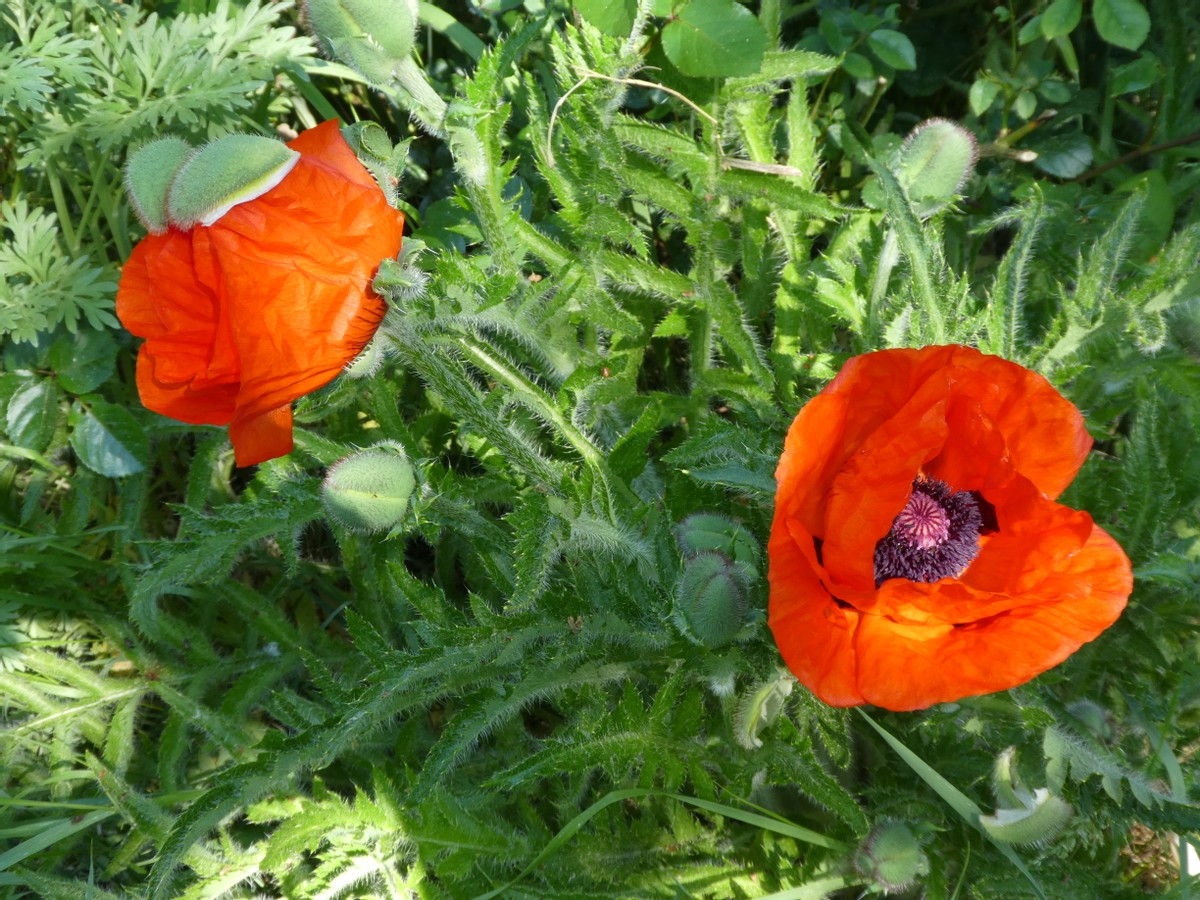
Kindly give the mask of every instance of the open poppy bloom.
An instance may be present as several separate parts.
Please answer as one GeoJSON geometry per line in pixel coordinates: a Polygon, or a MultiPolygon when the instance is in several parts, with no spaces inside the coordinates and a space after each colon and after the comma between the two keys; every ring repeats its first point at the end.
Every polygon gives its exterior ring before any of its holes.
{"type": "Polygon", "coordinates": [[[886,350],[850,358],[836,378],[800,410],[789,431],[777,471],[776,507],[769,547],[769,624],[785,661],[797,678],[831,706],[871,704],[894,710],[909,710],[1017,686],[1059,663],[1118,619],[1132,588],[1131,566],[1121,547],[1087,515],[1054,502],[1079,470],[1092,444],[1077,409],[1040,376],[1006,360],[960,346],[937,346],[914,350],[886,350]]]}
{"type": "Polygon", "coordinates": [[[164,415],[194,424],[227,424],[239,467],[286,455],[293,447],[291,402],[331,381],[368,343],[384,316],[386,304],[370,287],[378,263],[399,253],[404,221],[347,144],[333,120],[301,134],[287,146],[301,155],[282,180],[255,198],[233,205],[211,224],[147,235],[136,247],[123,269],[117,295],[117,312],[126,329],[146,339],[139,352],[136,380],[144,406],[164,415]]]}

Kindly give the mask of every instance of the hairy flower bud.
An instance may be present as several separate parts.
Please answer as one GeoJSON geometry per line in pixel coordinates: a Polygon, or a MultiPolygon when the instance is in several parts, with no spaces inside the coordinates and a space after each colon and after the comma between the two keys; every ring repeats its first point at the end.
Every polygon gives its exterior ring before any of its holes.
{"type": "Polygon", "coordinates": [[[909,135],[900,149],[896,169],[897,178],[904,187],[918,215],[925,218],[940,210],[953,201],[972,173],[977,157],[976,140],[970,132],[956,123],[943,119],[931,119],[918,125],[909,135]]]}
{"type": "Polygon", "coordinates": [[[170,187],[167,199],[167,212],[170,223],[185,230],[197,224],[211,226],[234,206],[253,200],[276,187],[299,161],[300,154],[275,139],[254,135],[230,134],[209,143],[192,154],[178,171],[170,187]]]}
{"type": "Polygon", "coordinates": [[[353,68],[373,83],[380,84],[390,80],[393,70],[412,51],[418,20],[418,7],[415,0],[307,0],[305,6],[307,17],[315,35],[329,53],[353,68]]]}
{"type": "Polygon", "coordinates": [[[979,820],[984,831],[995,840],[1008,844],[1029,845],[1042,845],[1052,840],[1074,814],[1071,805],[1045,788],[1039,788],[1016,808],[1000,808],[992,815],[981,816],[979,820]]]}
{"type": "Polygon", "coordinates": [[[727,517],[715,513],[699,512],[687,517],[675,527],[676,540],[684,556],[693,556],[705,552],[716,552],[755,570],[761,553],[760,545],[751,532],[742,525],[727,517]]]}
{"type": "Polygon", "coordinates": [[[687,561],[676,589],[675,606],[675,622],[684,635],[699,644],[711,648],[717,648],[729,642],[741,627],[747,608],[745,577],[741,569],[722,555],[715,553],[700,553],[687,561]]]}
{"type": "Polygon", "coordinates": [[[363,349],[361,353],[347,364],[344,370],[346,377],[353,379],[364,379],[372,377],[379,372],[389,355],[391,344],[390,339],[382,332],[378,332],[375,336],[363,349]]]}
{"type": "Polygon", "coordinates": [[[855,866],[862,875],[872,880],[883,893],[898,893],[912,886],[917,880],[928,872],[928,860],[919,839],[907,824],[897,821],[884,821],[876,825],[856,853],[854,858],[855,866]]]}
{"type": "Polygon", "coordinates": [[[349,530],[361,533],[375,533],[393,529],[404,521],[415,484],[414,469],[401,447],[394,443],[384,443],[360,451],[344,458],[329,469],[322,487],[322,501],[329,517],[349,530]]]}
{"type": "Polygon", "coordinates": [[[776,721],[783,710],[787,699],[791,694],[796,682],[794,677],[784,669],[780,669],[777,674],[740,699],[734,715],[734,736],[738,743],[748,750],[761,748],[763,744],[760,733],[776,721]]]}

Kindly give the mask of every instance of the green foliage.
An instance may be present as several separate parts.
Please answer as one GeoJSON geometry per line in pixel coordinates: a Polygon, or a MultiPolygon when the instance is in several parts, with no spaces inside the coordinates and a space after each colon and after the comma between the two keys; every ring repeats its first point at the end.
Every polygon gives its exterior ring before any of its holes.
{"type": "Polygon", "coordinates": [[[1194,598],[1200,567],[1200,464],[1194,450],[1200,382],[1194,135],[1200,128],[1193,14],[1171,4],[1044,2],[923,8],[728,2],[576,4],[580,18],[530,2],[419,9],[428,33],[381,49],[387,71],[370,78],[360,55],[324,42],[340,62],[315,60],[290,6],[274,3],[93,4],[24,0],[0,24],[0,102],[4,105],[0,411],[0,687],[8,722],[1,745],[0,897],[791,897],[899,889],[915,876],[929,897],[1140,896],[1139,873],[1124,850],[1135,827],[1194,836],[1200,825],[1189,755],[1200,737],[1194,598]],[[1138,584],[1124,618],[1064,664],[1015,691],[869,720],[823,705],[783,670],[765,621],[773,474],[788,421],[852,353],[935,342],[966,342],[1040,370],[1083,409],[1097,447],[1064,501],[1086,510],[1130,552],[1138,584]],[[234,131],[266,134],[340,114],[372,172],[405,209],[413,233],[374,281],[390,308],[374,344],[343,378],[296,404],[296,451],[251,471],[237,470],[222,433],[150,416],[135,402],[133,343],[111,328],[115,266],[132,248],[127,202],[114,189],[127,150],[168,132],[194,144],[234,131]],[[939,132],[960,151],[944,166],[935,133],[903,143],[916,124],[969,109],[971,115],[939,132]],[[998,759],[1009,774],[993,803],[985,784],[998,759]]]}

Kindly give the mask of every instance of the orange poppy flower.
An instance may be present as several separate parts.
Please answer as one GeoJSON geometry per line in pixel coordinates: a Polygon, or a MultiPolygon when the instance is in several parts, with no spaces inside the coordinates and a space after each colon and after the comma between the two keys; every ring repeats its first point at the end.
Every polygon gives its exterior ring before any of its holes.
{"type": "Polygon", "coordinates": [[[1133,587],[1130,562],[1118,544],[1087,515],[1054,502],[1079,470],[1092,444],[1079,412],[1042,377],[1008,361],[957,345],[911,350],[886,350],[851,358],[831,383],[800,410],[789,431],[777,471],[776,507],[769,547],[769,623],[785,662],[798,679],[831,706],[873,705],[906,711],[1016,686],[1056,665],[1117,620],[1133,587]]]}
{"type": "Polygon", "coordinates": [[[341,135],[335,120],[302,133],[287,146],[300,153],[298,162],[280,183],[255,199],[234,206],[213,224],[148,236],[137,245],[122,271],[117,298],[117,314],[128,330],[146,339],[138,355],[137,382],[143,404],[158,413],[193,424],[227,424],[239,467],[286,455],[293,447],[291,402],[331,381],[374,335],[387,307],[370,285],[378,263],[399,253],[404,217],[387,203],[384,194],[341,135]]]}

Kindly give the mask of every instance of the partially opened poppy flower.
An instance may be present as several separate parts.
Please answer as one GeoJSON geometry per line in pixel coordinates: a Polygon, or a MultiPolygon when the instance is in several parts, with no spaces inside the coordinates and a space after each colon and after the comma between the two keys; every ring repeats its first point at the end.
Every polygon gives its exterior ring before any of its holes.
{"type": "Polygon", "coordinates": [[[906,711],[1017,686],[1056,665],[1117,620],[1133,587],[1130,563],[1118,544],[1087,515],[1054,502],[1079,470],[1092,444],[1079,412],[1042,377],[1008,361],[957,345],[911,350],[886,350],[851,358],[834,380],[800,410],[789,431],[777,472],[776,508],[769,548],[769,623],[785,662],[798,679],[831,706],[873,705],[906,711]]]}
{"type": "Polygon", "coordinates": [[[271,141],[268,150],[284,155],[270,178],[253,183],[233,205],[224,204],[180,223],[174,205],[159,203],[165,216],[142,215],[153,232],[136,246],[121,274],[116,312],[128,331],[147,339],[138,353],[137,380],[142,403],[156,412],[190,423],[228,425],[238,466],[249,465],[287,454],[293,446],[291,402],[331,381],[366,345],[383,319],[386,304],[370,287],[379,262],[399,253],[404,222],[344,139],[332,120],[303,133],[287,145],[294,153],[271,141]]]}

